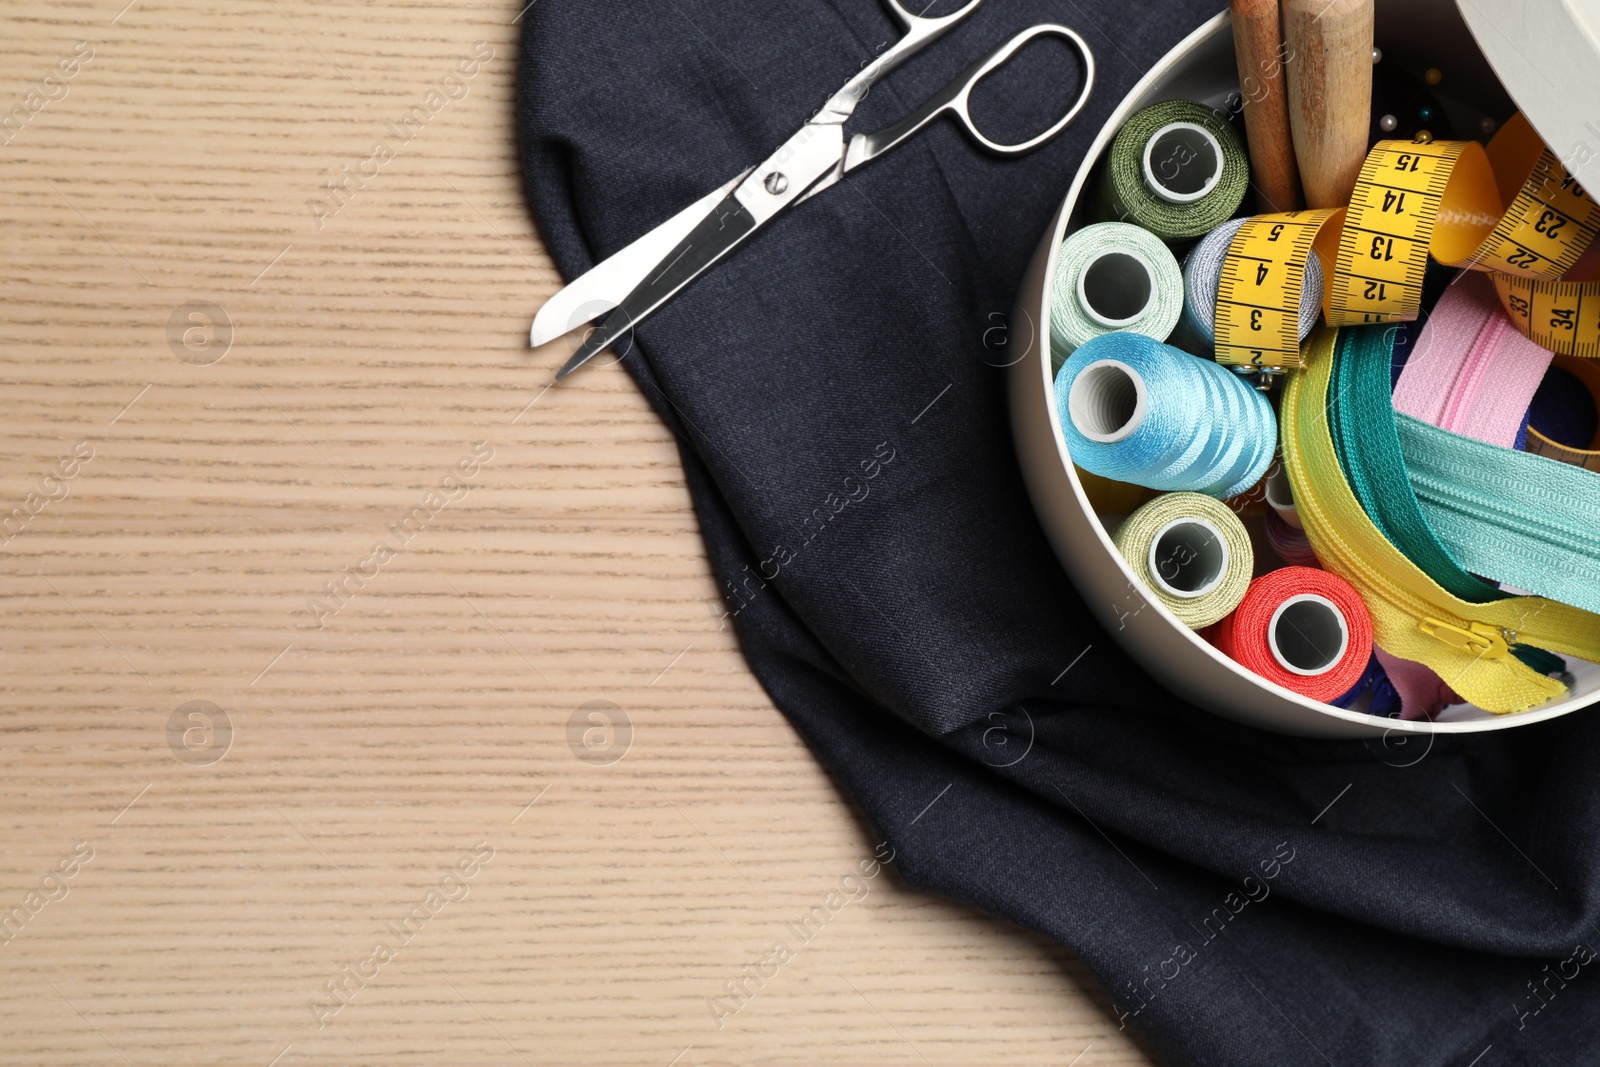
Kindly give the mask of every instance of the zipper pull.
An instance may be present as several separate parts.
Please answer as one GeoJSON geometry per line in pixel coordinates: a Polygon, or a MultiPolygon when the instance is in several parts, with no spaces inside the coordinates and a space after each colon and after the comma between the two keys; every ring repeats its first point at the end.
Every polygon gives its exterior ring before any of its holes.
{"type": "Polygon", "coordinates": [[[1469,622],[1467,629],[1430,617],[1425,617],[1418,623],[1420,631],[1453,647],[1480,658],[1498,659],[1510,654],[1509,644],[1503,632],[1498,628],[1476,621],[1469,622]]]}

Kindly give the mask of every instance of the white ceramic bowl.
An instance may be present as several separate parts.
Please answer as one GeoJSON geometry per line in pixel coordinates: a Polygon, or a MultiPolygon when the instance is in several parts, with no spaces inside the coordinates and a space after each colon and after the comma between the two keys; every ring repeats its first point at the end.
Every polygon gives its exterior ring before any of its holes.
{"type": "MultiPolygon", "coordinates": [[[[1165,99],[1193,99],[1224,110],[1238,85],[1229,19],[1225,12],[1200,27],[1156,64],[1121,103],[1093,143],[1026,274],[1010,331],[1024,352],[1009,369],[1013,428],[1021,465],[1035,508],[1057,553],[1091,609],[1116,640],[1170,690],[1222,716],[1282,733],[1322,737],[1403,739],[1406,734],[1464,733],[1524,726],[1568,713],[1600,700],[1600,666],[1568,658],[1575,683],[1565,698],[1516,715],[1495,716],[1467,704],[1449,707],[1435,723],[1380,718],[1311,701],[1243,669],[1183,625],[1146,590],[1113,546],[1106,527],[1092,509],[1074,468],[1058,420],[1051,373],[1049,282],[1065,235],[1090,221],[1080,208],[1099,159],[1124,121],[1136,110],[1165,99]]],[[[1418,75],[1434,65],[1448,72],[1436,94],[1461,136],[1474,129],[1481,114],[1507,115],[1513,107],[1450,0],[1378,0],[1377,40],[1386,64],[1395,63],[1418,75]]]]}

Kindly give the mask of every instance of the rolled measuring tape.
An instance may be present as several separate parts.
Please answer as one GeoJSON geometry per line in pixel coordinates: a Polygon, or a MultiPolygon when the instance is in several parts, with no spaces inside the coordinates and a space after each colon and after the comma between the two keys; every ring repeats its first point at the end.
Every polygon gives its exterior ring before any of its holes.
{"type": "Polygon", "coordinates": [[[1098,335],[1126,329],[1164,342],[1177,324],[1183,308],[1183,287],[1180,269],[1170,250],[1160,239],[1138,226],[1117,222],[1090,225],[1070,235],[1059,250],[1052,280],[1050,336],[1053,371],[1075,350],[1098,335]]]}
{"type": "MultiPolygon", "coordinates": [[[[1526,451],[1600,473],[1600,425],[1592,430],[1588,439],[1580,444],[1569,439],[1550,424],[1540,425],[1541,406],[1536,393],[1528,430],[1526,451]]],[[[1600,362],[1567,356],[1557,356],[1552,362],[1551,371],[1569,376],[1571,387],[1579,391],[1587,391],[1591,410],[1590,424],[1595,423],[1592,413],[1600,413],[1600,362]]]]}
{"type": "Polygon", "coordinates": [[[1253,580],[1237,610],[1216,627],[1211,638],[1220,651],[1261,677],[1315,701],[1329,702],[1346,693],[1364,677],[1372,651],[1372,628],[1366,608],[1356,590],[1336,575],[1308,567],[1286,567],[1253,580]]]}
{"type": "MultiPolygon", "coordinates": [[[[1233,219],[1212,230],[1190,252],[1183,265],[1184,293],[1183,321],[1186,331],[1203,343],[1206,354],[1210,354],[1216,342],[1216,324],[1219,291],[1225,262],[1234,237],[1249,219],[1233,219]]],[[[1296,316],[1296,344],[1307,336],[1319,318],[1325,287],[1325,279],[1320,259],[1313,256],[1303,262],[1303,278],[1293,287],[1299,294],[1296,316]]]]}
{"type": "MultiPolygon", "coordinates": [[[[1232,365],[1271,368],[1296,368],[1302,365],[1301,342],[1308,330],[1302,330],[1302,310],[1306,292],[1323,274],[1323,264],[1333,262],[1340,230],[1337,225],[1325,225],[1343,218],[1344,208],[1269,214],[1246,220],[1233,235],[1220,273],[1215,304],[1215,352],[1217,361],[1232,365]]],[[[1325,303],[1329,285],[1323,283],[1321,300],[1325,303]]]]}
{"type": "Polygon", "coordinates": [[[1075,351],[1056,374],[1054,391],[1060,425],[1073,463],[1102,477],[1164,491],[1192,491],[1223,499],[1251,489],[1270,466],[1277,443],[1276,415],[1264,395],[1213,361],[1199,358],[1138,333],[1118,332],[1097,336],[1075,351]]]}
{"type": "Polygon", "coordinates": [[[1519,330],[1542,346],[1558,354],[1585,357],[1600,357],[1600,282],[1549,281],[1496,274],[1493,279],[1504,308],[1519,330]]]}
{"type": "Polygon", "coordinates": [[[1215,498],[1183,492],[1163,495],[1135,511],[1111,534],[1114,544],[1137,576],[1167,609],[1192,630],[1212,625],[1235,610],[1249,587],[1254,561],[1250,537],[1234,512],[1215,498]]]}
{"type": "Polygon", "coordinates": [[[1368,153],[1348,208],[1258,216],[1241,228],[1231,245],[1218,292],[1217,357],[1226,363],[1272,367],[1300,367],[1299,344],[1291,343],[1307,259],[1314,248],[1325,266],[1333,264],[1324,302],[1325,320],[1336,326],[1413,321],[1419,313],[1427,260],[1489,272],[1508,314],[1521,332],[1555,352],[1600,356],[1600,283],[1554,281],[1574,266],[1600,233],[1600,207],[1571,177],[1520,114],[1509,120],[1486,149],[1472,141],[1381,141],[1368,153]]]}
{"type": "Polygon", "coordinates": [[[1233,216],[1242,202],[1249,184],[1249,162],[1245,147],[1231,125],[1211,108],[1192,101],[1174,100],[1153,104],[1130,117],[1113,140],[1100,184],[1098,211],[1101,218],[1135,223],[1171,243],[1200,237],[1233,216]]]}

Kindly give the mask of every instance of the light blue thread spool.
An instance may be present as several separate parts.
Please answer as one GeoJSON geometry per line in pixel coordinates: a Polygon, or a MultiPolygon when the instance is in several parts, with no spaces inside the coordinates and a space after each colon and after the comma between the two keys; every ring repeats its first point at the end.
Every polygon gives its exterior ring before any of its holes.
{"type": "Polygon", "coordinates": [[[1277,441],[1275,414],[1265,396],[1225,368],[1137,333],[1119,332],[1095,337],[1072,353],[1055,378],[1055,394],[1063,431],[1073,462],[1094,474],[1163,491],[1193,491],[1223,499],[1248,490],[1264,475],[1272,460],[1277,441]]]}

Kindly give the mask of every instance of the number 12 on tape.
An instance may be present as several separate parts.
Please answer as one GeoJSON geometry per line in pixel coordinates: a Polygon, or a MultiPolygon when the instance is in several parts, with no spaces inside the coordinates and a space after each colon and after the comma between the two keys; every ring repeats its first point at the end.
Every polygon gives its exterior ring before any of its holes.
{"type": "MultiPolygon", "coordinates": [[[[1300,311],[1307,264],[1327,221],[1343,214],[1344,208],[1263,215],[1247,220],[1232,239],[1220,276],[1216,314],[1216,360],[1224,364],[1295,369],[1303,365],[1299,336],[1300,311]]],[[[1324,239],[1323,263],[1332,264],[1339,228],[1331,226],[1331,241],[1324,239]]]]}

